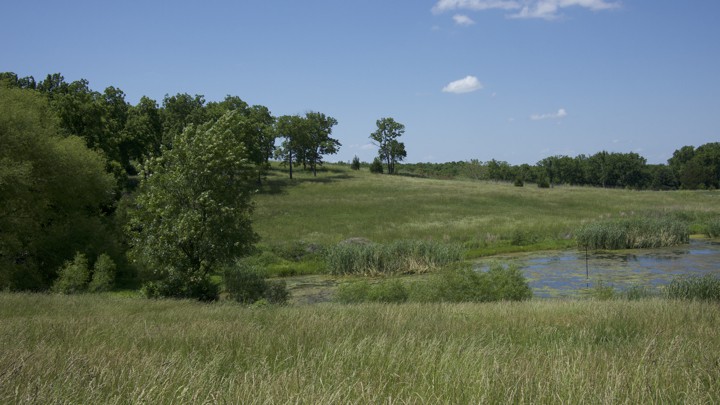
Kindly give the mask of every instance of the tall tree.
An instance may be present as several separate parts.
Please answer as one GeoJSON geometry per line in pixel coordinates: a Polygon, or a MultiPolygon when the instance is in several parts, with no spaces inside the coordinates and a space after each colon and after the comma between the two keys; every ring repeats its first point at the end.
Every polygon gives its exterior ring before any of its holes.
{"type": "Polygon", "coordinates": [[[386,164],[388,168],[388,174],[395,174],[395,164],[402,161],[407,155],[404,143],[398,141],[397,139],[405,133],[405,126],[391,118],[382,118],[376,121],[377,130],[369,136],[374,143],[379,148],[378,155],[386,164]]]}
{"type": "Polygon", "coordinates": [[[215,295],[209,277],[218,267],[250,252],[257,238],[251,227],[252,197],[255,188],[256,170],[244,144],[237,137],[238,122],[244,118],[231,111],[214,123],[210,122],[199,126],[191,125],[175,138],[172,148],[159,157],[148,160],[144,169],[148,175],[143,177],[135,204],[136,208],[131,211],[130,233],[132,240],[132,257],[140,264],[156,272],[160,279],[147,289],[153,295],[205,299],[214,299],[215,295]]]}
{"type": "Polygon", "coordinates": [[[339,141],[331,137],[333,127],[338,123],[336,119],[319,112],[308,112],[305,118],[307,122],[307,136],[304,138],[306,142],[305,148],[305,156],[315,177],[317,174],[317,167],[323,165],[323,156],[337,153],[341,145],[339,141]]]}
{"type": "Polygon", "coordinates": [[[180,93],[173,96],[166,95],[163,100],[161,112],[161,116],[163,128],[163,145],[167,148],[172,148],[174,138],[181,134],[186,126],[191,124],[198,125],[202,124],[207,121],[204,96],[200,95],[192,96],[186,93],[180,93]]]}
{"type": "Polygon", "coordinates": [[[289,165],[289,178],[293,179],[293,163],[301,152],[302,153],[305,142],[304,138],[307,134],[307,121],[297,115],[285,115],[278,118],[276,124],[276,134],[284,139],[280,147],[275,154],[285,163],[289,165]]]}

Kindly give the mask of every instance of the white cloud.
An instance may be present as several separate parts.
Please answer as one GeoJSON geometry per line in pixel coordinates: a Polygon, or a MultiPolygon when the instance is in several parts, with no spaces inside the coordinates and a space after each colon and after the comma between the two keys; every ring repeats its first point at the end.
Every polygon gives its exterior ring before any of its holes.
{"type": "Polygon", "coordinates": [[[465,15],[457,14],[453,16],[453,20],[454,20],[456,25],[467,26],[469,26],[475,24],[475,21],[474,21],[469,17],[465,15]]]}
{"type": "Polygon", "coordinates": [[[507,17],[514,18],[537,18],[549,20],[558,18],[562,9],[573,7],[579,7],[594,11],[599,11],[620,8],[621,2],[614,0],[438,0],[436,4],[431,10],[435,13],[440,13],[453,10],[470,10],[474,11],[497,10],[502,10],[514,12],[507,17]]]}
{"type": "Polygon", "coordinates": [[[451,82],[442,89],[443,92],[458,94],[467,93],[479,90],[483,88],[482,84],[476,77],[472,76],[467,76],[465,78],[451,82]]]}
{"type": "Polygon", "coordinates": [[[530,116],[531,121],[532,120],[536,120],[555,119],[560,119],[564,118],[568,115],[565,109],[564,108],[560,108],[556,113],[538,114],[534,114],[530,116]]]}
{"type": "Polygon", "coordinates": [[[522,7],[518,1],[508,0],[439,0],[432,10],[434,13],[441,13],[445,11],[463,9],[478,11],[493,9],[516,10],[522,7]]]}

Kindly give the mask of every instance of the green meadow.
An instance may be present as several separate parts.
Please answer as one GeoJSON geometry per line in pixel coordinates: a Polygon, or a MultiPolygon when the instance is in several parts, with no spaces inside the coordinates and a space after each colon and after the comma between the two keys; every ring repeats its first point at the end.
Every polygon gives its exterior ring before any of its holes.
{"type": "Polygon", "coordinates": [[[314,244],[329,246],[350,238],[365,238],[377,243],[388,243],[399,240],[430,240],[462,244],[470,256],[482,256],[505,252],[553,249],[575,246],[575,234],[583,225],[603,220],[646,215],[675,216],[687,222],[692,233],[703,233],[706,221],[720,215],[719,193],[708,191],[676,191],[664,192],[565,186],[543,189],[531,184],[516,188],[511,184],[458,179],[454,180],[437,180],[399,175],[393,176],[370,174],[366,168],[357,172],[344,165],[331,165],[316,177],[309,173],[299,172],[293,181],[277,168],[270,173],[265,185],[256,197],[255,228],[261,237],[261,246],[287,246],[293,244],[314,244]]]}

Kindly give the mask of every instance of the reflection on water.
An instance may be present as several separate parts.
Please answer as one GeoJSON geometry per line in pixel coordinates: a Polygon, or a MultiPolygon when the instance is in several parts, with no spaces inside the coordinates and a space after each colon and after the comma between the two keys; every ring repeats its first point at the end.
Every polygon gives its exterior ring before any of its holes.
{"type": "MultiPolygon", "coordinates": [[[[589,279],[586,274],[586,258],[585,251],[568,251],[507,257],[500,260],[517,263],[521,268],[528,279],[536,297],[558,297],[577,296],[584,290],[600,282],[621,289],[636,285],[650,286],[654,288],[660,288],[670,282],[673,278],[684,275],[720,274],[720,243],[703,240],[691,240],[690,244],[679,247],[645,250],[635,250],[628,252],[599,253],[589,252],[587,258],[587,269],[589,279]]],[[[479,267],[485,267],[485,261],[478,261],[479,267]]]]}

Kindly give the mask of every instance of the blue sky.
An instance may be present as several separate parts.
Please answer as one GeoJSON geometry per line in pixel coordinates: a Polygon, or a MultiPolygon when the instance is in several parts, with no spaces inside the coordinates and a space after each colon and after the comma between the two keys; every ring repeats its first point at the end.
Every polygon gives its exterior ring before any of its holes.
{"type": "Polygon", "coordinates": [[[720,141],[720,1],[620,0],[435,0],[417,1],[339,0],[73,1],[63,2],[26,0],[6,3],[2,8],[0,70],[43,78],[47,73],[61,72],[68,81],[86,78],[98,92],[111,85],[121,88],[134,105],[144,94],[160,102],[165,94],[203,94],[208,101],[220,100],[227,94],[239,96],[249,103],[267,105],[276,116],[319,111],[339,119],[333,135],[342,142],[341,153],[328,160],[349,160],[355,155],[368,162],[376,153],[367,139],[379,117],[392,117],[406,126],[405,141],[409,162],[500,159],[513,163],[534,163],[548,155],[592,154],[602,150],[640,153],[651,163],[664,163],[678,147],[720,141]]]}

